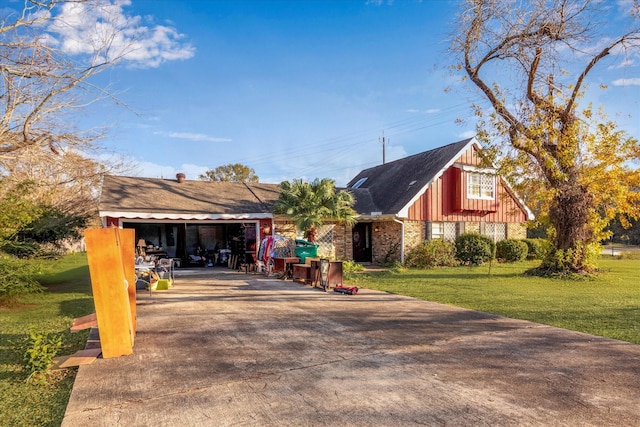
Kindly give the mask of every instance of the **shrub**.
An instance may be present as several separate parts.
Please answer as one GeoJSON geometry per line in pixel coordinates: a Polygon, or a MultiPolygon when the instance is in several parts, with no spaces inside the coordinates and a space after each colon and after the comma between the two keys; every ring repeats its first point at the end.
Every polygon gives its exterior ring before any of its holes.
{"type": "Polygon", "coordinates": [[[597,262],[602,250],[602,246],[597,243],[579,243],[576,248],[562,249],[551,248],[539,267],[529,270],[526,273],[530,275],[558,277],[565,279],[578,279],[591,278],[593,274],[598,272],[597,262]]]}
{"type": "Polygon", "coordinates": [[[503,260],[507,262],[515,262],[524,260],[527,256],[528,252],[528,246],[525,242],[521,240],[511,239],[506,239],[496,243],[496,258],[503,260]]]}
{"type": "Polygon", "coordinates": [[[383,266],[391,268],[396,264],[399,257],[400,247],[400,242],[392,242],[384,256],[381,263],[383,266]]]}
{"type": "Polygon", "coordinates": [[[366,269],[363,265],[359,264],[352,260],[346,260],[342,262],[343,269],[343,273],[346,274],[350,274],[363,271],[366,269]]]}
{"type": "Polygon", "coordinates": [[[401,261],[396,260],[392,263],[387,264],[386,267],[388,272],[392,274],[401,274],[406,271],[406,268],[401,261]]]}
{"type": "Polygon", "coordinates": [[[23,242],[12,240],[7,240],[0,243],[0,250],[10,255],[20,258],[32,258],[37,256],[40,249],[40,245],[34,241],[23,242]]]}
{"type": "Polygon", "coordinates": [[[33,381],[40,382],[46,379],[44,375],[52,363],[57,353],[60,349],[62,345],[62,336],[57,334],[40,333],[31,328],[21,347],[24,349],[24,357],[23,355],[24,366],[29,374],[29,380],[33,381]]]}
{"type": "Polygon", "coordinates": [[[41,206],[39,215],[23,227],[18,230],[17,237],[19,241],[31,241],[39,243],[56,243],[67,238],[80,239],[82,236],[82,231],[86,226],[89,219],[89,215],[77,215],[64,212],[57,208],[46,206],[41,206]]]}
{"type": "Polygon", "coordinates": [[[495,243],[488,237],[475,233],[464,233],[457,237],[455,241],[456,252],[456,256],[459,261],[464,264],[480,265],[484,262],[490,261],[494,258],[495,250],[495,243]]]}
{"type": "Polygon", "coordinates": [[[536,238],[527,238],[522,241],[528,246],[528,250],[527,259],[535,259],[542,260],[551,252],[552,246],[550,241],[546,239],[536,238]]]}
{"type": "Polygon", "coordinates": [[[454,243],[438,239],[424,241],[419,245],[407,254],[405,261],[405,266],[409,267],[424,268],[431,268],[443,266],[455,266],[459,264],[456,258],[456,249],[454,243]]]}
{"type": "Polygon", "coordinates": [[[0,292],[0,304],[9,305],[14,304],[19,296],[31,293],[42,292],[44,289],[34,277],[37,272],[37,268],[36,264],[5,255],[0,255],[0,292]]]}

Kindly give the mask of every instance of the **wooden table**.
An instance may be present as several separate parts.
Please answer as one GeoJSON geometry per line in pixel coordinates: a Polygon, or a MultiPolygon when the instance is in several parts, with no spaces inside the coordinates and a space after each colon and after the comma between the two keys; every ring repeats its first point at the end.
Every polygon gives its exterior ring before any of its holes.
{"type": "Polygon", "coordinates": [[[284,278],[292,278],[293,274],[293,264],[296,264],[300,262],[300,258],[296,257],[284,257],[282,258],[273,258],[274,262],[274,270],[284,272],[284,278]]]}
{"type": "MultiPolygon", "coordinates": [[[[329,268],[327,285],[328,289],[332,284],[335,288],[335,285],[343,285],[343,268],[342,261],[329,261],[329,268]]],[[[311,259],[311,269],[313,277],[313,286],[316,287],[319,283],[321,286],[320,269],[320,259],[311,259]]]]}
{"type": "Polygon", "coordinates": [[[292,279],[295,281],[301,281],[306,284],[312,284],[314,279],[313,278],[313,272],[311,264],[293,264],[293,275],[292,279]]]}

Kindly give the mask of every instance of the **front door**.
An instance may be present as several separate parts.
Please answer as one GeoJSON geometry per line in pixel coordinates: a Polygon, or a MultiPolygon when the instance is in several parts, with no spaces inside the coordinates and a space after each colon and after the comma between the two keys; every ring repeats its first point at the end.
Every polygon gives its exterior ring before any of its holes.
{"type": "Polygon", "coordinates": [[[359,223],[354,226],[352,231],[353,251],[353,258],[355,262],[360,262],[364,263],[372,261],[371,240],[371,223],[359,223]]]}

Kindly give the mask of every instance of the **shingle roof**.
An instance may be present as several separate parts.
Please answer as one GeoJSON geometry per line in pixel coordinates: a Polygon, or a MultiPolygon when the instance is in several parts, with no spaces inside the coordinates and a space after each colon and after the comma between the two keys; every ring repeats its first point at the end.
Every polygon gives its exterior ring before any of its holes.
{"type": "Polygon", "coordinates": [[[347,184],[347,189],[353,193],[356,199],[355,209],[359,214],[368,215],[374,212],[379,212],[385,215],[399,213],[426,185],[434,180],[451,163],[460,155],[474,139],[467,139],[391,162],[363,170],[347,184]],[[368,178],[356,189],[349,188],[364,178],[368,178]]]}
{"type": "Polygon", "coordinates": [[[208,214],[233,215],[255,213],[270,213],[273,202],[278,198],[279,188],[277,184],[251,183],[216,182],[186,180],[180,184],[177,180],[116,176],[105,176],[103,181],[101,199],[99,206],[100,212],[138,212],[142,213],[191,215],[208,214]]]}

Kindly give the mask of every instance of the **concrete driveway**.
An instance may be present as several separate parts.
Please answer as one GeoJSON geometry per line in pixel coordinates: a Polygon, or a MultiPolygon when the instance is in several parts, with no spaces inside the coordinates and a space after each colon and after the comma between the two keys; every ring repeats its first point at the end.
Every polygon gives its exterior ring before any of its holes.
{"type": "Polygon", "coordinates": [[[448,426],[512,426],[516,425],[573,426],[640,426],[640,346],[513,319],[367,290],[352,296],[322,291],[302,284],[222,269],[179,270],[176,285],[168,291],[138,294],[138,329],[133,356],[99,360],[80,368],[62,426],[91,426],[402,426],[411,425],[448,426]]]}

